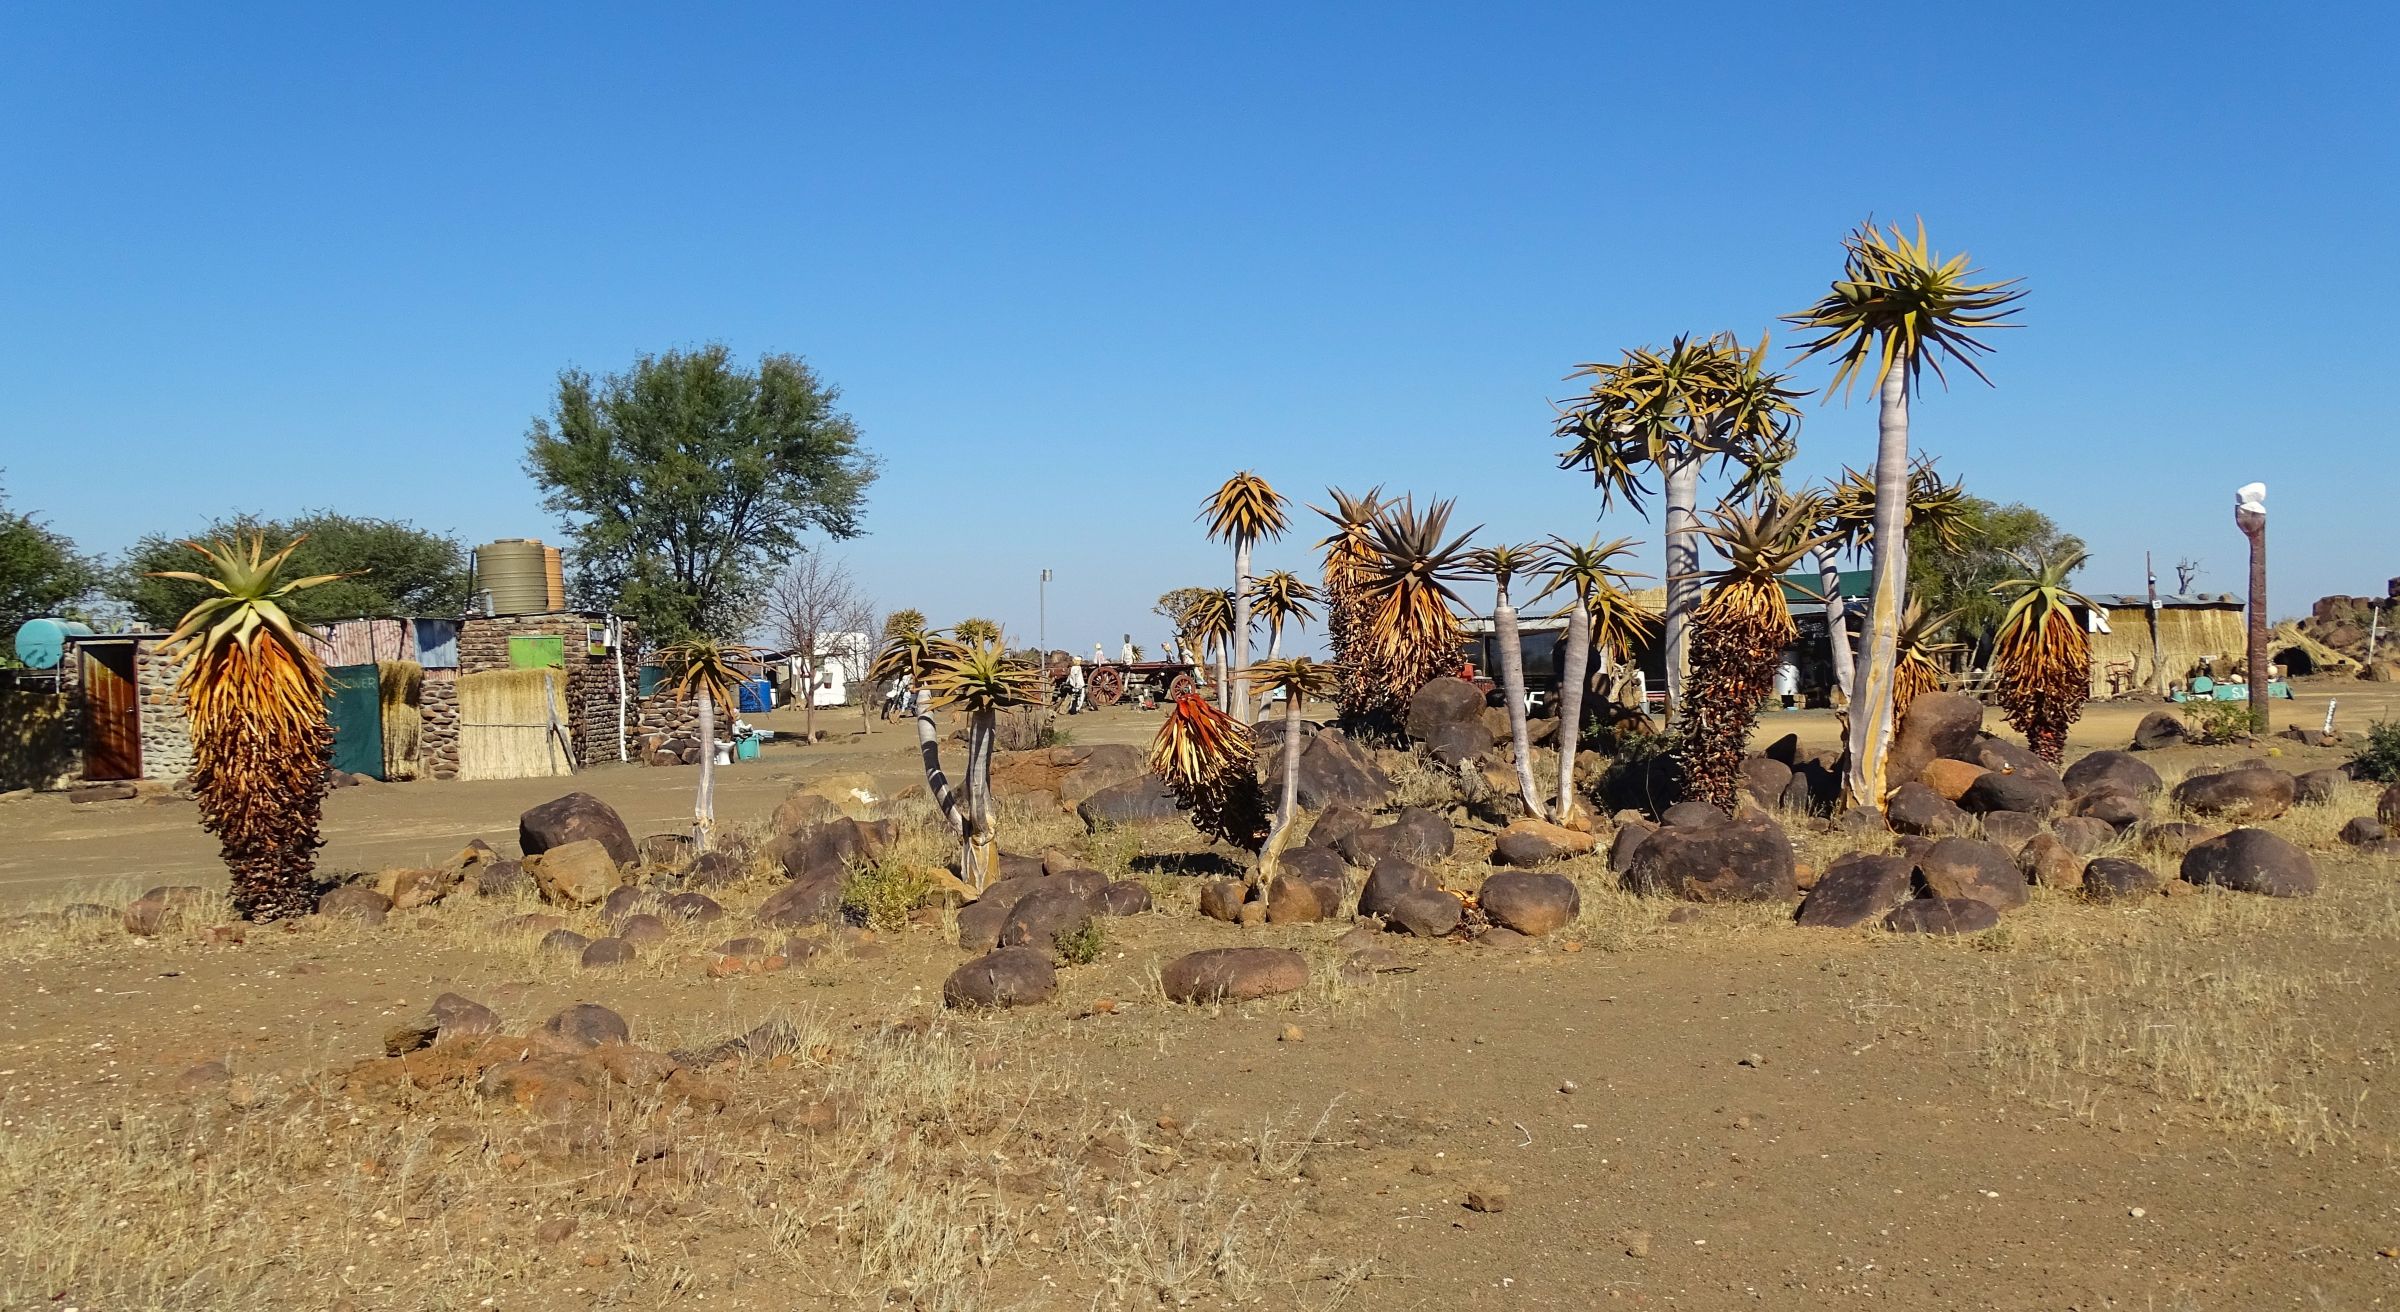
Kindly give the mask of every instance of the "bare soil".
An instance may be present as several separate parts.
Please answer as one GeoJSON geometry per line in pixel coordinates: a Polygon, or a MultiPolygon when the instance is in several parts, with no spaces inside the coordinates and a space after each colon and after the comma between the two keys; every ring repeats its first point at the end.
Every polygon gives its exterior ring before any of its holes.
{"type": "MultiPolygon", "coordinates": [[[[1195,880],[1144,871],[1143,855],[1198,847],[1187,826],[1086,838],[1067,816],[1007,815],[1004,847],[1057,847],[1151,885],[1159,911],[1109,923],[1106,948],[1039,1008],[987,1017],[943,1011],[938,989],[962,956],[939,921],[845,945],[781,972],[713,977],[710,952],[775,885],[766,874],[722,896],[732,913],[611,972],[584,971],[493,925],[536,906],[461,894],[373,928],[316,920],[211,943],[221,907],[156,940],[46,921],[0,931],[0,1306],[470,1308],[1680,1307],[2371,1308],[2400,1299],[2400,1212],[2391,1070],[2400,1059],[2400,868],[2341,849],[2332,831],[2373,802],[2363,784],[2271,826],[2313,850],[2325,887],[2315,899],[2276,901],[2206,891],[2104,907],[2041,889],[1996,932],[1957,940],[1798,929],[1783,908],[1680,908],[1621,895],[1595,858],[1565,866],[1584,888],[1582,919],[1523,950],[1390,938],[1405,970],[1351,983],[1336,971],[1345,924],[1242,928],[1197,917],[1195,880]],[[692,1050],[781,1017],[803,1036],[792,1052],[714,1064],[723,1106],[630,1097],[547,1116],[457,1091],[383,1097],[350,1077],[443,991],[489,1003],[517,1033],[578,1000],[615,1008],[647,1048],[692,1050]],[[1157,993],[1157,964],[1192,948],[1250,943],[1302,947],[1315,979],[1303,993],[1235,1006],[1176,1007],[1157,993]]],[[[686,823],[693,771],[626,768],[561,780],[358,787],[328,801],[329,870],[439,862],[473,836],[513,853],[516,814],[573,786],[618,806],[637,835],[686,823]]],[[[153,884],[223,883],[188,803],[0,801],[0,912],[125,899],[153,884]]],[[[897,788],[915,776],[914,738],[887,725],[862,741],[772,747],[763,762],[721,772],[720,814],[754,824],[800,779],[861,770],[897,788]]],[[[2350,728],[2400,711],[2374,686],[2338,683],[2277,706],[2278,722],[2320,722],[2330,693],[2350,728]]],[[[1125,709],[1068,721],[1083,742],[1145,740],[1154,719],[1125,709]]],[[[2092,707],[2073,750],[2122,745],[2144,707],[2092,707]]],[[[1828,715],[1767,715],[1760,734],[1832,743],[1828,715]]],[[[1489,839],[1465,827],[1445,881],[1473,888],[1489,839]]],[[[2168,776],[2250,750],[2185,748],[2155,758],[2168,776]]],[[[2276,743],[2296,771],[2340,754],[2276,743]]]]}

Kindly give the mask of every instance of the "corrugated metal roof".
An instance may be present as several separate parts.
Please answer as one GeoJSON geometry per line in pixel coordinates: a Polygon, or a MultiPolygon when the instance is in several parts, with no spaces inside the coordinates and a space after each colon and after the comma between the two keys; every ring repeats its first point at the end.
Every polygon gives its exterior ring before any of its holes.
{"type": "MultiPolygon", "coordinates": [[[[2245,604],[2240,596],[2229,593],[2161,594],[2158,599],[2162,607],[2185,608],[2240,607],[2245,604]]],[[[2086,595],[2096,604],[2109,609],[2146,609],[2148,604],[2147,594],[2115,593],[2092,593],[2086,595]]]]}

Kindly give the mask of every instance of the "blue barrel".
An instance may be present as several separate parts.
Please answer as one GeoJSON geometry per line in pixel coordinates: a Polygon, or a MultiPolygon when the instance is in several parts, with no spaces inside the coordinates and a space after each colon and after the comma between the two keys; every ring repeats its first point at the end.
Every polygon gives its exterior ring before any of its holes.
{"type": "Polygon", "coordinates": [[[773,710],[773,691],[771,682],[766,678],[743,681],[739,688],[738,708],[741,713],[764,713],[773,710]]]}
{"type": "Polygon", "coordinates": [[[93,632],[88,626],[76,621],[54,618],[37,618],[28,621],[19,628],[13,641],[16,658],[29,669],[44,670],[57,668],[63,658],[65,640],[71,636],[88,636],[93,632]]]}

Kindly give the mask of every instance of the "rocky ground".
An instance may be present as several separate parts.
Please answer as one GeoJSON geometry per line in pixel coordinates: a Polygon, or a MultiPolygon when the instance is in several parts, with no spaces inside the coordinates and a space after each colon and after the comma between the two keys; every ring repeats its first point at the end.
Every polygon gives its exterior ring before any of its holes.
{"type": "MultiPolygon", "coordinates": [[[[949,849],[888,761],[861,754],[727,776],[728,841],[702,857],[672,839],[640,769],[546,786],[369,786],[336,796],[329,854],[390,852],[300,923],[241,928],[177,850],[131,878],[21,881],[0,938],[8,1010],[0,1029],[0,1305],[66,1307],[1273,1307],[1912,1306],[2236,1308],[2378,1306],[2400,1270],[2387,1073],[2399,1056],[2400,929],[2399,799],[2334,772],[2342,749],[2290,740],[2129,752],[2081,747],[2054,773],[1956,703],[1927,702],[1903,730],[1895,833],[1816,816],[1830,735],[1762,733],[1738,815],[1696,806],[1563,829],[1517,819],[1482,716],[1434,696],[1408,755],[1312,738],[1301,771],[1313,822],[1271,895],[1253,896],[1143,777],[1107,721],[1077,746],[1002,758],[1004,880],[975,897],[939,871],[949,849]],[[483,796],[408,835],[413,806],[483,796]]],[[[188,807],[40,799],[1,811],[62,852],[55,824],[142,834],[188,807]]]]}

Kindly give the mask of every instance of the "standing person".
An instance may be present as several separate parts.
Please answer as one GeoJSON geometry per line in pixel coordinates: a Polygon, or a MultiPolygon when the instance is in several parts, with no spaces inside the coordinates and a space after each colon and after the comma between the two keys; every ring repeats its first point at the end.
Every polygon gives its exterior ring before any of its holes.
{"type": "Polygon", "coordinates": [[[1104,646],[1100,643],[1095,641],[1092,660],[1095,665],[1105,664],[1104,646]]]}
{"type": "Polygon", "coordinates": [[[1775,691],[1781,702],[1783,711],[1795,710],[1798,692],[1799,672],[1798,667],[1791,653],[1787,651],[1783,656],[1775,674],[1774,685],[1775,691]]]}
{"type": "Polygon", "coordinates": [[[887,722],[897,713],[906,710],[910,687],[909,675],[903,674],[885,686],[880,717],[887,722]]]}
{"type": "Polygon", "coordinates": [[[1131,664],[1135,662],[1136,654],[1129,633],[1122,636],[1121,654],[1120,658],[1123,664],[1131,664]]]}
{"type": "Polygon", "coordinates": [[[1064,703],[1067,714],[1079,714],[1085,708],[1087,681],[1082,661],[1078,658],[1073,660],[1066,678],[1064,703]]]}

